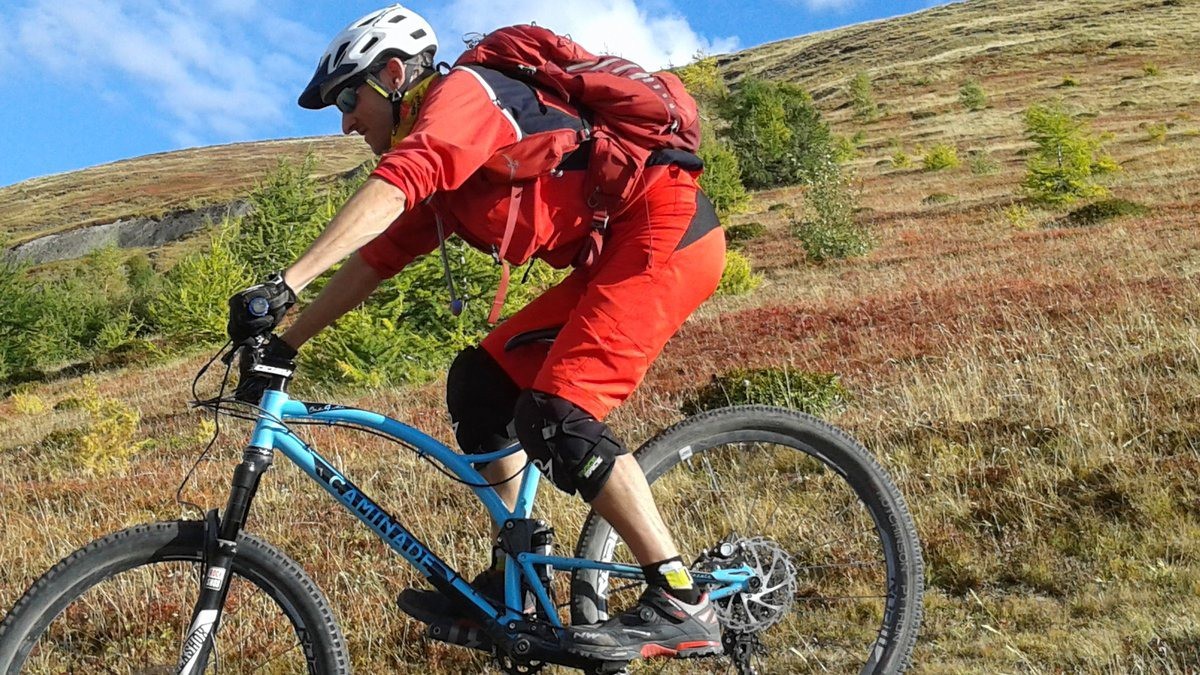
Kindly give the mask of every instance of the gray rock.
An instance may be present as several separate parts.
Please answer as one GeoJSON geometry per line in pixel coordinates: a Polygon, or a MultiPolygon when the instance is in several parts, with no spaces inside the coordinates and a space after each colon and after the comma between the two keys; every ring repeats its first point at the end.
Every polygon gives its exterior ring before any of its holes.
{"type": "Polygon", "coordinates": [[[80,228],[72,231],[44,236],[24,243],[4,252],[5,258],[39,264],[60,260],[78,258],[103,247],[113,245],[122,248],[157,247],[179,239],[225,217],[238,217],[246,215],[252,209],[249,203],[239,200],[228,204],[208,206],[193,210],[178,211],[160,219],[136,218],[80,228]]]}

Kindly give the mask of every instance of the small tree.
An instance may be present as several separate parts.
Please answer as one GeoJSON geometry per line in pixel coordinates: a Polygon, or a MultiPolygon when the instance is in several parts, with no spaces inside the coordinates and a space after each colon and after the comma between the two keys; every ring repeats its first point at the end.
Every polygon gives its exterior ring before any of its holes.
{"type": "Polygon", "coordinates": [[[879,109],[874,99],[871,79],[865,71],[861,71],[850,81],[849,90],[855,118],[861,122],[869,122],[879,117],[879,109]]]}
{"type": "Polygon", "coordinates": [[[679,77],[688,91],[697,101],[702,106],[717,104],[728,95],[728,88],[725,83],[715,57],[706,57],[698,53],[696,60],[692,63],[674,70],[675,74],[679,77]]]}
{"type": "Polygon", "coordinates": [[[926,171],[937,171],[948,169],[957,168],[961,164],[955,147],[947,144],[937,144],[924,153],[922,160],[923,166],[926,171]]]}
{"type": "Polygon", "coordinates": [[[850,188],[847,176],[831,156],[827,156],[814,173],[810,186],[805,196],[805,212],[801,220],[793,220],[793,233],[800,239],[809,259],[816,262],[857,256],[866,253],[871,247],[869,233],[855,222],[856,199],[850,188]]]}
{"type": "Polygon", "coordinates": [[[970,80],[961,86],[959,92],[959,100],[968,110],[973,111],[981,110],[987,107],[988,103],[986,94],[977,80],[970,80]]]}
{"type": "Polygon", "coordinates": [[[739,160],[744,183],[748,188],[757,189],[807,182],[816,168],[830,152],[831,134],[806,91],[794,85],[775,83],[747,77],[722,105],[722,115],[730,125],[722,132],[739,160]]]}
{"type": "Polygon", "coordinates": [[[1025,110],[1026,134],[1036,145],[1036,151],[1029,159],[1023,189],[1026,195],[1037,202],[1056,205],[1071,203],[1079,199],[1106,195],[1108,190],[1096,183],[1096,177],[1118,170],[1118,166],[1104,150],[1102,141],[1090,132],[1086,122],[1077,120],[1059,105],[1036,104],[1025,110]]]}

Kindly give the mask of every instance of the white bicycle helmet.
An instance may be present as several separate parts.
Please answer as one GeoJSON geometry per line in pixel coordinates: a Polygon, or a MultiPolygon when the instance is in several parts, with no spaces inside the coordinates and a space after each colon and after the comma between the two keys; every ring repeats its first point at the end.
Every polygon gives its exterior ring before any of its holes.
{"type": "Polygon", "coordinates": [[[395,4],[367,15],[353,22],[339,33],[327,47],[312,78],[297,101],[302,108],[320,109],[331,105],[339,89],[354,78],[363,75],[373,66],[395,56],[405,61],[428,51],[428,67],[438,46],[437,39],[431,26],[424,18],[399,4],[395,4]]]}

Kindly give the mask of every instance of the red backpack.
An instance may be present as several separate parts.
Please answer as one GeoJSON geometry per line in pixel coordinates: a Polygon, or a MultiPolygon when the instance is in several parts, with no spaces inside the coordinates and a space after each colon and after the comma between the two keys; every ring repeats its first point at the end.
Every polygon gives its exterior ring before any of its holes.
{"type": "MultiPolygon", "coordinates": [[[[599,255],[610,212],[617,210],[634,191],[646,162],[656,150],[679,150],[696,154],[700,139],[698,106],[677,75],[664,71],[648,73],[635,63],[617,56],[594,55],[566,37],[535,25],[518,25],[499,29],[485,36],[458,58],[454,66],[475,65],[491,68],[553,93],[578,110],[591,127],[580,133],[555,131],[531,134],[504,152],[514,182],[513,202],[499,253],[501,261],[510,241],[522,189],[519,181],[552,172],[566,154],[588,140],[592,143],[585,185],[587,205],[594,210],[591,237],[576,263],[586,267],[599,255]]],[[[503,263],[501,285],[489,320],[496,321],[508,282],[508,264],[503,263]]]]}

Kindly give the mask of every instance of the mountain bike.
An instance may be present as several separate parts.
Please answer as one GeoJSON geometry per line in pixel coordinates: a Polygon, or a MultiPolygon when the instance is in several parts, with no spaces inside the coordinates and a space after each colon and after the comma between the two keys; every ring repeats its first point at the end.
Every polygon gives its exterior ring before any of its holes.
{"type": "MultiPolygon", "coordinates": [[[[471,618],[426,625],[428,638],[490,653],[503,672],[530,674],[552,663],[599,675],[624,672],[628,662],[582,659],[561,649],[564,626],[600,622],[644,589],[644,575],[610,526],[593,512],[587,516],[572,557],[554,554],[554,528],[532,516],[541,473],[530,464],[511,479],[521,481],[518,502],[510,511],[475,467],[519,451],[517,444],[490,454],[463,455],[407,424],[367,410],[292,399],[287,392],[293,371],[255,365],[271,382],[249,416],[255,423],[222,511],[209,510],[204,518],[138,525],[97,539],[62,560],[32,585],[0,625],[0,673],[123,672],[136,673],[269,672],[347,673],[352,668],[344,635],[325,595],[295,560],[243,529],[263,476],[280,452],[438,589],[469,607],[471,618]],[[295,432],[305,424],[343,426],[383,437],[409,448],[473,491],[500,530],[496,543],[507,556],[504,605],[490,601],[397,519],[295,432]]],[[[691,575],[710,594],[722,626],[724,651],[737,673],[822,672],[897,673],[909,663],[922,615],[923,561],[916,531],[902,496],[884,471],[862,446],[826,422],[790,409],[744,405],[702,413],[662,431],[635,452],[680,549],[694,553],[691,575]]],[[[688,669],[728,670],[730,662],[720,657],[689,663],[688,669]]],[[[227,414],[234,399],[220,396],[200,403],[227,414]]],[[[253,360],[262,342],[242,347],[253,360]]]]}

